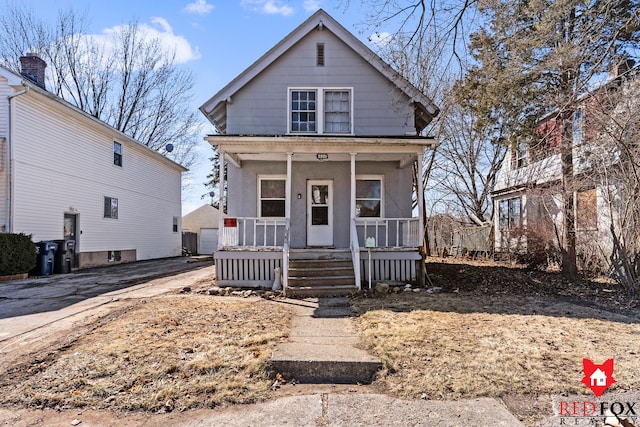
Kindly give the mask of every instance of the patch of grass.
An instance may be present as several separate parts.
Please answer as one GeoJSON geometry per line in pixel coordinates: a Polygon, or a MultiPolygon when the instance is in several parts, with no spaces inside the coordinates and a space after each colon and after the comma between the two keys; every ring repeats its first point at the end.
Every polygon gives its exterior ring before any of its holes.
{"type": "Polygon", "coordinates": [[[362,315],[356,320],[362,332],[366,348],[384,360],[385,369],[376,382],[391,393],[404,398],[452,399],[488,396],[557,394],[568,393],[592,393],[580,382],[583,376],[582,359],[586,357],[598,364],[614,357],[616,382],[612,390],[640,389],[640,359],[637,355],[640,326],[634,319],[592,308],[537,298],[515,297],[485,297],[461,293],[427,295],[410,293],[370,299],[361,298],[353,301],[353,305],[362,315]]]}
{"type": "Polygon", "coordinates": [[[21,379],[4,384],[0,389],[0,402],[41,407],[87,407],[153,411],[174,408],[216,407],[220,405],[252,402],[264,399],[268,396],[271,383],[269,375],[268,359],[274,346],[287,336],[291,317],[286,308],[264,300],[252,301],[214,298],[202,295],[162,296],[144,301],[118,319],[97,329],[79,340],[71,347],[59,353],[54,359],[14,370],[12,377],[21,379]]]}

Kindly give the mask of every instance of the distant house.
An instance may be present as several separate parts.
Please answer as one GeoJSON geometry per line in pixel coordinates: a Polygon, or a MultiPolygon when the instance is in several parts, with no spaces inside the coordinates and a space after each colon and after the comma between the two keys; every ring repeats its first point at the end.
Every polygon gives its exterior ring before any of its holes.
{"type": "Polygon", "coordinates": [[[181,175],[186,169],[47,91],[44,87],[45,62],[33,53],[21,58],[24,74],[20,75],[0,66],[0,98],[4,103],[0,111],[0,232],[31,234],[34,241],[62,240],[75,242],[74,265],[81,268],[120,262],[177,256],[181,255],[181,175]]]}
{"type": "MultiPolygon", "coordinates": [[[[199,108],[219,132],[205,138],[220,151],[221,164],[227,164],[228,193],[226,203],[228,212],[220,217],[220,236],[218,249],[214,254],[219,282],[251,286],[272,286],[278,267],[286,292],[293,294],[351,292],[370,280],[414,281],[418,279],[423,226],[421,212],[414,217],[412,207],[412,167],[416,161],[420,175],[424,150],[436,146],[436,141],[420,135],[439,111],[432,101],[394,71],[368,48],[324,11],[319,10],[199,108]],[[371,270],[365,242],[371,243],[371,270]]],[[[422,182],[418,180],[417,196],[422,201],[422,182]]]]}
{"type": "Polygon", "coordinates": [[[197,234],[197,253],[211,255],[217,249],[218,243],[219,213],[218,209],[208,204],[207,203],[182,217],[182,228],[183,232],[192,232],[197,234]]]}
{"type": "MultiPolygon", "coordinates": [[[[580,98],[573,116],[569,119],[573,134],[572,162],[573,166],[572,184],[574,197],[573,215],[579,261],[586,265],[606,265],[612,250],[611,227],[618,229],[624,184],[620,183],[611,172],[620,167],[620,146],[613,143],[612,129],[616,117],[626,116],[632,118],[616,131],[628,138],[640,134],[640,128],[627,104],[620,102],[626,91],[635,94],[628,96],[636,100],[639,86],[638,71],[629,60],[615,66],[608,81],[592,92],[580,98]]],[[[561,134],[564,123],[557,113],[553,112],[540,119],[534,139],[518,147],[511,147],[507,153],[492,195],[494,205],[495,253],[545,251],[557,248],[563,235],[564,211],[561,185],[562,171],[560,148],[561,134]]]]}

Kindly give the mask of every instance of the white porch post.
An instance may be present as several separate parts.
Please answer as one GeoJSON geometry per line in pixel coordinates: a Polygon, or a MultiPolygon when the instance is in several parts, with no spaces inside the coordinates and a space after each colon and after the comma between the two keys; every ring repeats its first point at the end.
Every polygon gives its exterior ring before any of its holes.
{"type": "Polygon", "coordinates": [[[219,195],[219,213],[218,246],[218,250],[222,250],[224,246],[223,242],[224,230],[224,219],[225,215],[224,211],[224,207],[226,203],[225,190],[224,192],[225,184],[224,164],[225,162],[225,151],[219,151],[219,184],[220,188],[219,195]]]}
{"type": "Polygon", "coordinates": [[[356,153],[350,153],[351,168],[350,171],[351,194],[350,201],[350,216],[351,220],[355,219],[356,215],[356,176],[355,163],[356,153]]]}
{"type": "Polygon", "coordinates": [[[287,169],[286,188],[285,211],[285,217],[290,219],[291,215],[291,200],[292,178],[292,159],[293,153],[288,151],[287,156],[287,169]]]}
{"type": "Polygon", "coordinates": [[[418,158],[417,185],[417,197],[418,203],[419,225],[419,229],[420,237],[419,235],[418,245],[422,247],[424,236],[424,200],[423,173],[424,147],[418,154],[418,158]]]}

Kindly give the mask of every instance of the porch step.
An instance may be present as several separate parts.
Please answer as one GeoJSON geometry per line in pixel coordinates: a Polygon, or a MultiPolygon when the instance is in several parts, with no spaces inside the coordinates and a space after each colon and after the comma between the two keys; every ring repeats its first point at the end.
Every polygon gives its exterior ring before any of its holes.
{"type": "Polygon", "coordinates": [[[354,269],[351,259],[325,257],[320,258],[308,259],[293,259],[289,261],[288,278],[288,285],[287,294],[291,296],[332,296],[347,295],[356,292],[354,269]]]}

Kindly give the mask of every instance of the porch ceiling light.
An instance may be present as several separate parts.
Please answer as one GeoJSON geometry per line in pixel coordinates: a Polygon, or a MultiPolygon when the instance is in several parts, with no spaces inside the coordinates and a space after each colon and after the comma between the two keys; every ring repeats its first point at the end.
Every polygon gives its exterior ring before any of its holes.
{"type": "Polygon", "coordinates": [[[319,161],[323,161],[328,159],[328,154],[326,153],[317,153],[317,155],[316,156],[319,161]]]}

